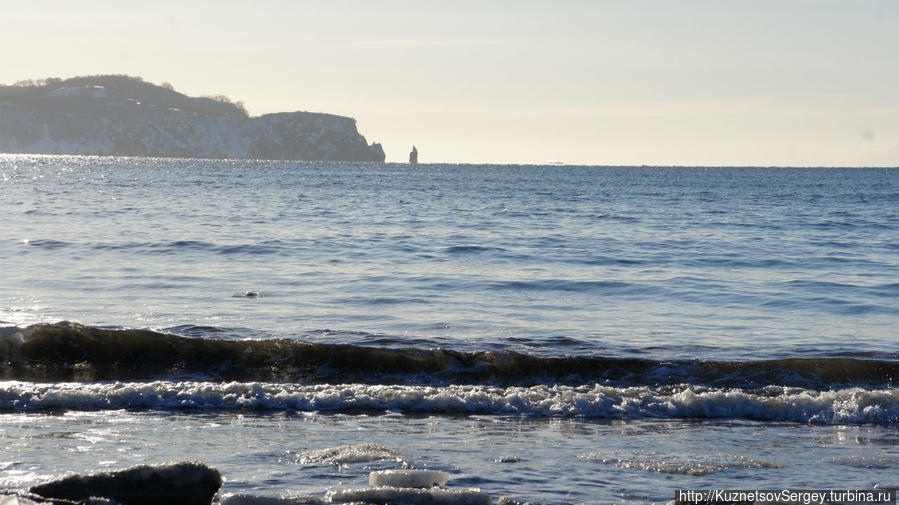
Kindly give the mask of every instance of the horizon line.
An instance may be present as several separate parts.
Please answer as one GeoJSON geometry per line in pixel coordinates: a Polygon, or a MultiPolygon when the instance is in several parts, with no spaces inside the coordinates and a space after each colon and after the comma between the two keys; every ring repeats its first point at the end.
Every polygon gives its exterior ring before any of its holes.
{"type": "Polygon", "coordinates": [[[341,161],[243,158],[177,157],[137,156],[107,154],[19,153],[0,152],[0,158],[15,157],[29,157],[52,158],[57,157],[146,159],[161,160],[229,161],[246,162],[305,163],[346,164],[420,166],[454,165],[467,166],[500,166],[504,167],[525,166],[563,168],[567,167],[576,168],[654,168],[673,169],[682,168],[705,169],[733,169],[750,168],[785,169],[899,169],[899,165],[752,165],[702,164],[697,165],[685,164],[665,164],[661,165],[645,164],[559,163],[515,162],[498,163],[488,162],[422,162],[411,164],[406,162],[388,161],[381,162],[371,161],[341,161]]]}

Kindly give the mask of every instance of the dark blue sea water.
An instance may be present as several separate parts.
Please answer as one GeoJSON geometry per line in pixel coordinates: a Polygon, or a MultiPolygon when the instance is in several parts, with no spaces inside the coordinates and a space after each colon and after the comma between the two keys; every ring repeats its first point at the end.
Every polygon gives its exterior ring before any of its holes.
{"type": "MultiPolygon", "coordinates": [[[[899,458],[895,429],[899,403],[899,169],[624,167],[366,164],[74,157],[7,156],[0,158],[0,314],[8,380],[0,389],[0,487],[24,487],[68,471],[122,467],[148,461],[203,458],[231,476],[225,490],[264,496],[325,491],[365,484],[369,470],[400,466],[444,469],[456,476],[456,485],[543,503],[668,502],[677,487],[767,488],[895,485],[899,458]],[[218,362],[201,373],[91,374],[37,377],[13,367],[64,361],[60,355],[28,355],[34,324],[73,321],[94,329],[146,329],[214,343],[285,339],[300,345],[348,344],[406,354],[440,348],[441,369],[418,364],[401,373],[387,374],[381,357],[363,353],[329,362],[315,373],[246,378],[218,362]],[[305,451],[377,441],[399,454],[393,459],[336,464],[298,456],[305,451]],[[174,441],[162,448],[151,442],[163,432],[174,441]]],[[[87,353],[71,362],[93,363],[87,353]]]]}

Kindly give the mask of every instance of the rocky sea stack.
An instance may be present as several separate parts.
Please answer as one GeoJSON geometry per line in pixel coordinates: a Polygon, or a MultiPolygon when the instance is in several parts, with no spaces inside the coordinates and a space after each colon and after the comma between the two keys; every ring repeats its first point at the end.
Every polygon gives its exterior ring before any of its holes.
{"type": "Polygon", "coordinates": [[[383,162],[385,158],[381,144],[369,144],[358,132],[353,118],[321,113],[289,112],[250,117],[239,102],[232,102],[225,96],[189,97],[176,91],[168,84],[156,85],[135,77],[106,75],[26,82],[10,86],[0,86],[0,152],[20,153],[141,156],[204,158],[240,158],[282,160],[383,162]]]}

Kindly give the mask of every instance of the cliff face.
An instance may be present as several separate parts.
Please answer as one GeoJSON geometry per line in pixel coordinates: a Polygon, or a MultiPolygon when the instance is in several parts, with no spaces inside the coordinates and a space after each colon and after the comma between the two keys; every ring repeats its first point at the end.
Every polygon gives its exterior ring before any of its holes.
{"type": "Polygon", "coordinates": [[[37,86],[16,86],[0,87],[0,153],[83,154],[139,156],[341,161],[385,161],[381,144],[368,145],[364,137],[358,133],[354,119],[335,115],[304,112],[282,113],[249,117],[240,105],[217,99],[188,97],[171,89],[124,76],[103,76],[60,80],[37,86]]]}

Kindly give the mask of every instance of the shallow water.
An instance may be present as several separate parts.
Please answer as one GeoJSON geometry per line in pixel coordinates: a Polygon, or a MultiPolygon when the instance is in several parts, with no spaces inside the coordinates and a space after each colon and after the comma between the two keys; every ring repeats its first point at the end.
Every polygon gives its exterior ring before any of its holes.
{"type": "Polygon", "coordinates": [[[0,259],[5,289],[0,295],[0,350],[5,380],[0,382],[0,487],[22,488],[74,471],[117,469],[141,463],[196,459],[222,470],[227,492],[259,495],[310,494],[366,485],[369,471],[405,467],[446,470],[450,487],[480,487],[491,495],[548,503],[668,502],[677,488],[777,489],[894,486],[897,465],[899,280],[899,171],[892,169],[681,168],[351,164],[22,156],[0,156],[0,259]],[[324,462],[302,456],[306,451],[378,443],[397,456],[380,461],[324,462]]]}
{"type": "Polygon", "coordinates": [[[895,486],[899,461],[896,429],[866,426],[808,426],[799,424],[740,421],[699,422],[667,420],[588,421],[568,419],[533,419],[497,416],[412,416],[395,413],[380,415],[338,415],[254,412],[154,412],[117,410],[98,412],[68,412],[56,415],[0,414],[0,438],[9,451],[4,451],[0,486],[25,486],[67,472],[119,468],[147,462],[168,462],[174,454],[188,454],[219,469],[226,476],[225,492],[267,496],[297,494],[323,496],[327,490],[366,487],[370,470],[411,467],[449,471],[452,487],[478,487],[496,498],[506,496],[543,503],[574,503],[669,502],[677,489],[742,488],[762,489],[863,488],[895,486]],[[375,442],[396,451],[397,457],[379,461],[320,462],[302,457],[309,450],[375,442]]]}

